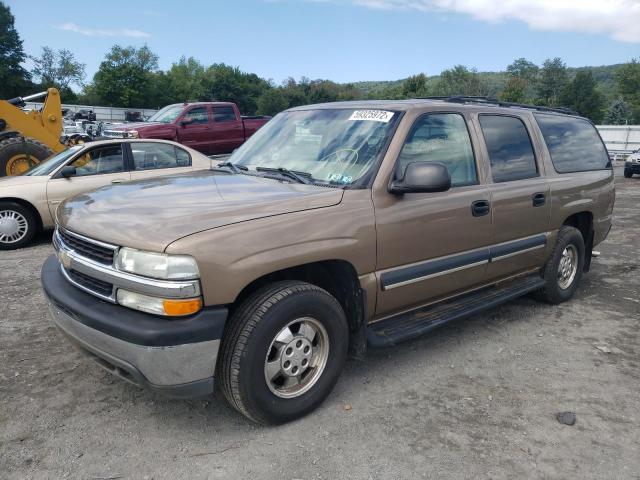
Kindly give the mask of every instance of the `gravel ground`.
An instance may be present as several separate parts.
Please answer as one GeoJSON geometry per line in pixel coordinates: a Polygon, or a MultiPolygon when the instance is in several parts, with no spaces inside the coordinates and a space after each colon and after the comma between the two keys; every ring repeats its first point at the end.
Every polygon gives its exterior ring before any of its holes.
{"type": "Polygon", "coordinates": [[[51,252],[50,235],[43,235],[34,247],[0,254],[0,478],[159,479],[317,479],[512,478],[593,478],[640,479],[640,341],[638,325],[640,318],[640,178],[619,178],[615,225],[575,298],[559,307],[540,304],[526,297],[391,349],[371,350],[365,362],[350,361],[333,394],[313,415],[284,426],[267,428],[254,426],[219,399],[180,401],[161,398],[117,380],[74,351],[49,323],[39,283],[39,267],[51,252]],[[555,414],[565,411],[576,412],[575,426],[560,425],[555,414]]]}

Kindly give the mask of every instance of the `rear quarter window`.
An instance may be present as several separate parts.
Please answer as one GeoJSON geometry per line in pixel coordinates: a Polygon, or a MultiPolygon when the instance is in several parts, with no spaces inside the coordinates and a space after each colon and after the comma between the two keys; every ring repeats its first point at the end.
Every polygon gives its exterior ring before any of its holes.
{"type": "Polygon", "coordinates": [[[548,148],[555,170],[559,173],[566,173],[607,169],[611,166],[607,151],[595,127],[587,120],[558,115],[542,114],[534,114],[548,148]]]}

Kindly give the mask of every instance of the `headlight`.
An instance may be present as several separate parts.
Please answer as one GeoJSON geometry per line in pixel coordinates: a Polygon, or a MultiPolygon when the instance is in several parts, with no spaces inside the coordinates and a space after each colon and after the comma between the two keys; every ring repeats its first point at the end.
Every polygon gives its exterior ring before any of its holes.
{"type": "Polygon", "coordinates": [[[126,138],[139,138],[139,134],[138,131],[134,130],[131,130],[127,132],[127,134],[126,138]]]}
{"type": "Polygon", "coordinates": [[[141,276],[167,280],[182,280],[195,279],[199,278],[199,271],[195,260],[193,257],[185,255],[171,255],[142,251],[129,248],[121,248],[118,253],[116,260],[116,267],[120,270],[136,274],[141,276]]]}

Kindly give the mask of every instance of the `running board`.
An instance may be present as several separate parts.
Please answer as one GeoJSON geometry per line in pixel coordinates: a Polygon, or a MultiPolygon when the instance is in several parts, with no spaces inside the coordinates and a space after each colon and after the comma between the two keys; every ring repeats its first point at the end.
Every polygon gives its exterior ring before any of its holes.
{"type": "Polygon", "coordinates": [[[489,309],[543,287],[545,282],[538,274],[534,274],[508,282],[489,287],[452,299],[397,315],[374,323],[367,327],[367,339],[370,346],[377,347],[390,346],[426,333],[448,322],[473,315],[484,310],[489,309]]]}

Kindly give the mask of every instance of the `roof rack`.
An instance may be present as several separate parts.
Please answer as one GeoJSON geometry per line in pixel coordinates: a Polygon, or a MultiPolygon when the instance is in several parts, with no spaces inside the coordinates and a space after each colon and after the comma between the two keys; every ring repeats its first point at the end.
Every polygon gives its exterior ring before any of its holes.
{"type": "Polygon", "coordinates": [[[420,97],[420,99],[440,100],[442,101],[454,103],[473,103],[491,105],[503,107],[523,108],[546,112],[552,112],[573,115],[577,115],[579,114],[569,108],[559,107],[549,107],[501,101],[497,99],[484,96],[428,96],[426,97],[420,97]]]}

